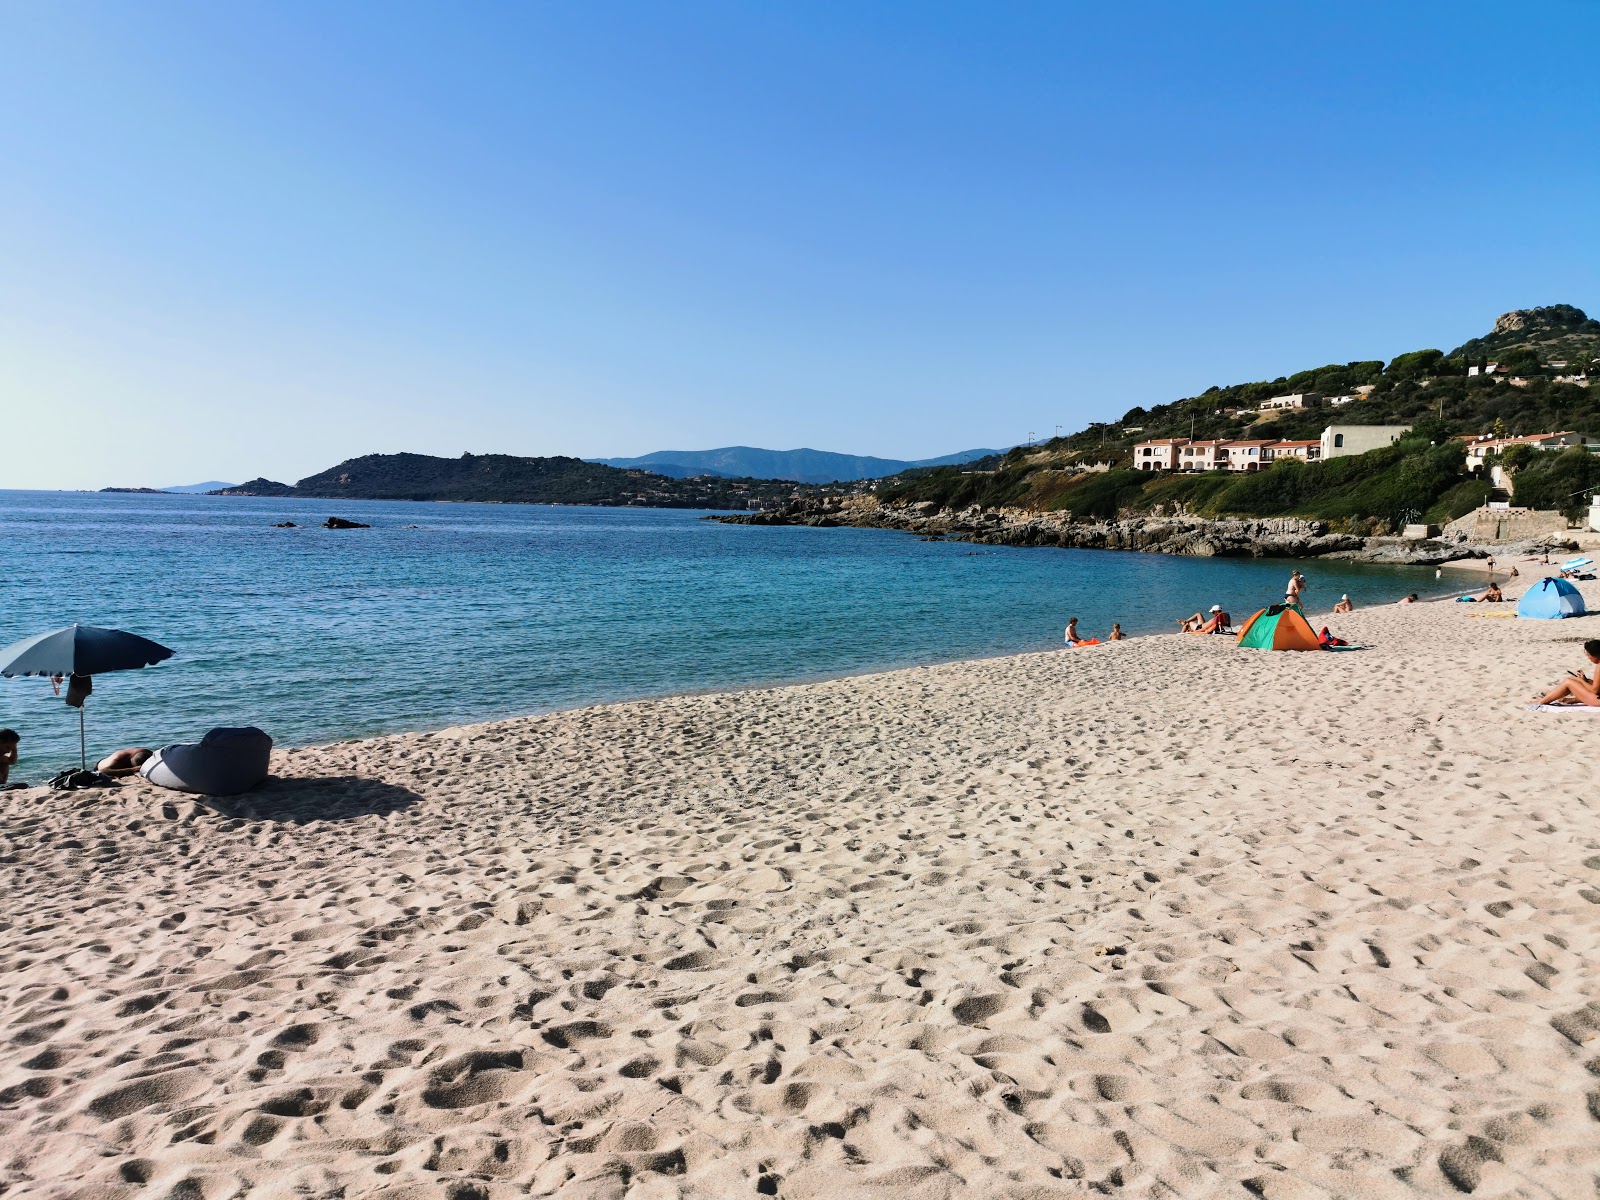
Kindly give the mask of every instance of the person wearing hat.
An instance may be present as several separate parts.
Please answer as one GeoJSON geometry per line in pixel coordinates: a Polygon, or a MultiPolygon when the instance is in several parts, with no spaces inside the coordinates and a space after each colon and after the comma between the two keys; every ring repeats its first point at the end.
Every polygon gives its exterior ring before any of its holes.
{"type": "Polygon", "coordinates": [[[1342,594],[1339,601],[1333,608],[1333,613],[1340,614],[1353,612],[1353,606],[1347,594],[1342,594]]]}
{"type": "Polygon", "coordinates": [[[1208,634],[1221,632],[1231,624],[1229,616],[1217,603],[1209,609],[1209,618],[1198,612],[1180,622],[1182,632],[1208,634]]]}

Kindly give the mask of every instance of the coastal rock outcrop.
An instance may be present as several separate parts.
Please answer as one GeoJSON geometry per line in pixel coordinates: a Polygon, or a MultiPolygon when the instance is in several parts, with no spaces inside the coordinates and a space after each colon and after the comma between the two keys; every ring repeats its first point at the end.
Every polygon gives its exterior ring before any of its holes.
{"type": "Polygon", "coordinates": [[[755,513],[719,515],[707,519],[736,524],[887,528],[932,538],[943,537],[983,544],[1120,550],[1204,557],[1332,557],[1381,563],[1433,565],[1456,559],[1517,552],[1513,546],[1483,547],[1461,540],[1372,537],[1334,531],[1327,521],[1285,517],[1263,518],[1207,518],[1183,514],[1112,518],[1075,518],[1071,512],[1039,512],[1007,508],[949,511],[929,502],[886,506],[869,495],[795,501],[780,509],[755,513]]]}
{"type": "Polygon", "coordinates": [[[349,520],[334,516],[330,516],[324,523],[323,528],[328,529],[364,529],[371,528],[370,525],[349,520]]]}
{"type": "Polygon", "coordinates": [[[276,497],[291,496],[295,494],[295,489],[289,485],[260,477],[233,487],[224,488],[209,494],[224,496],[253,497],[276,497]]]}

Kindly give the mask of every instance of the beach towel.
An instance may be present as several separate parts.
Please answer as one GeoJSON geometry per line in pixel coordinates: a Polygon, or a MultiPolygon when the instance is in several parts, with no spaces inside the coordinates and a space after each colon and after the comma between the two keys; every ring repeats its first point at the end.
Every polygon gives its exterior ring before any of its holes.
{"type": "Polygon", "coordinates": [[[1567,705],[1543,704],[1527,705],[1527,710],[1531,712],[1542,712],[1565,713],[1577,712],[1592,714],[1600,714],[1600,707],[1579,704],[1567,705]]]}

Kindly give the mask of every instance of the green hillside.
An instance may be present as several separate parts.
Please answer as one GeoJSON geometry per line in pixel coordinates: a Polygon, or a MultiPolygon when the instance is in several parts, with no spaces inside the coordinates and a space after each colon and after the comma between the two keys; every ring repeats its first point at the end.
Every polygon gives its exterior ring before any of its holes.
{"type": "MultiPolygon", "coordinates": [[[[1317,517],[1366,533],[1416,520],[1445,521],[1469,511],[1489,496],[1489,485],[1465,474],[1455,434],[1527,434],[1567,430],[1600,436],[1600,389],[1556,380],[1589,367],[1600,377],[1600,324],[1569,305],[1511,312],[1498,319],[1493,332],[1447,355],[1434,348],[1393,358],[1325,365],[1275,379],[1215,387],[1169,404],[1129,410],[1118,422],[1092,425],[1073,434],[967,466],[908,472],[879,486],[878,495],[888,501],[930,501],[958,509],[972,504],[1009,505],[1102,517],[1182,504],[1190,512],[1216,515],[1317,517]],[[1133,443],[1158,437],[1312,440],[1329,424],[1413,424],[1414,435],[1383,451],[1321,463],[1282,462],[1261,473],[1156,476],[1131,470],[1133,443]],[[1268,397],[1306,391],[1359,397],[1341,406],[1263,414],[1258,405],[1268,397]],[[1493,345],[1492,359],[1517,372],[1521,385],[1508,382],[1507,373],[1468,375],[1483,360],[1465,352],[1493,345]],[[1074,469],[1093,462],[1111,462],[1111,472],[1075,475],[1074,469]]],[[[1580,452],[1531,456],[1517,467],[1517,500],[1532,506],[1577,510],[1583,488],[1600,483],[1596,459],[1580,452]]]]}

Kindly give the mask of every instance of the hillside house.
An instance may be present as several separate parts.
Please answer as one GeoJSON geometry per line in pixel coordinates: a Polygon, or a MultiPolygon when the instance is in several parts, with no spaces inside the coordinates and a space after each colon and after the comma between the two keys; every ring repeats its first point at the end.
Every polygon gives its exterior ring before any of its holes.
{"type": "Polygon", "coordinates": [[[1321,443],[1317,440],[1285,440],[1272,444],[1268,449],[1270,463],[1292,458],[1309,462],[1321,461],[1321,443]]]}
{"type": "Polygon", "coordinates": [[[1286,410],[1296,410],[1320,407],[1323,401],[1321,394],[1314,392],[1306,392],[1272,397],[1260,403],[1259,410],[1263,412],[1286,410]]]}
{"type": "Polygon", "coordinates": [[[1466,442],[1466,468],[1475,471],[1482,470],[1488,457],[1498,455],[1513,445],[1526,444],[1540,451],[1557,451],[1573,446],[1589,447],[1592,453],[1600,453],[1600,439],[1570,431],[1560,432],[1497,438],[1485,435],[1476,438],[1464,437],[1459,440],[1466,442]]]}
{"type": "Polygon", "coordinates": [[[1171,471],[1177,469],[1179,449],[1190,444],[1190,439],[1182,438],[1170,438],[1153,440],[1136,443],[1132,452],[1133,467],[1142,471],[1171,471]]]}
{"type": "Polygon", "coordinates": [[[1227,441],[1223,440],[1189,442],[1181,447],[1179,458],[1179,469],[1186,471],[1206,471],[1226,468],[1228,464],[1227,441]]]}
{"type": "Polygon", "coordinates": [[[1331,425],[1325,428],[1320,440],[1320,455],[1323,460],[1339,457],[1363,454],[1392,444],[1413,427],[1409,425],[1331,425]]]}
{"type": "Polygon", "coordinates": [[[1271,449],[1275,444],[1274,440],[1239,440],[1226,442],[1222,448],[1227,460],[1222,465],[1232,472],[1245,473],[1259,471],[1271,462],[1271,449]]]}

